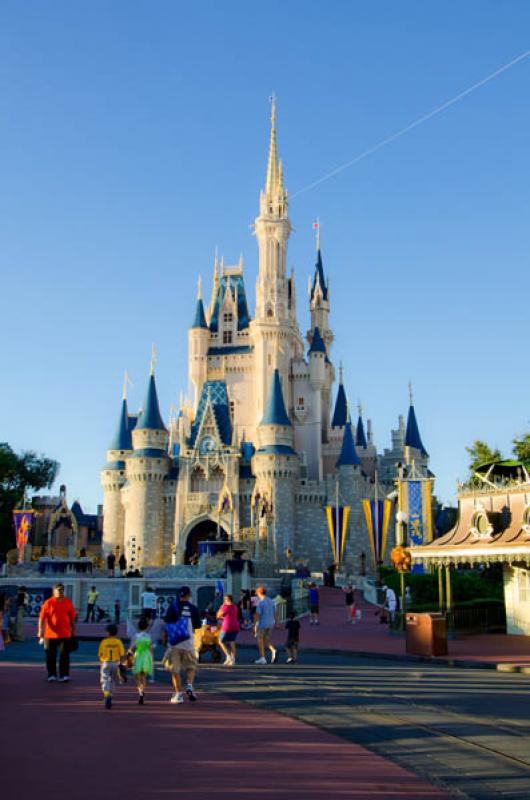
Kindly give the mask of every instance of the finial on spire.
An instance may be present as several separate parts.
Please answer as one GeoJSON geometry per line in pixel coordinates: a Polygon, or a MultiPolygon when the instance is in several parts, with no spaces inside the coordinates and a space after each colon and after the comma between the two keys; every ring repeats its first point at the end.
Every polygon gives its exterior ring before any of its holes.
{"type": "Polygon", "coordinates": [[[315,232],[316,248],[317,253],[320,249],[320,225],[319,218],[317,218],[312,227],[315,232]]]}
{"type": "Polygon", "coordinates": [[[154,375],[156,363],[157,363],[157,352],[155,344],[153,342],[151,350],[150,369],[150,375],[154,375]]]}
{"type": "Polygon", "coordinates": [[[358,404],[358,413],[359,417],[362,417],[363,415],[363,407],[361,402],[359,399],[358,404]]]}
{"type": "Polygon", "coordinates": [[[241,251],[239,259],[239,268],[240,272],[243,272],[243,254],[241,251]]]}
{"type": "Polygon", "coordinates": [[[278,191],[280,180],[278,158],[277,154],[276,133],[276,97],[274,93],[270,96],[271,108],[271,126],[269,152],[265,190],[267,195],[271,195],[278,191]]]}
{"type": "Polygon", "coordinates": [[[413,390],[412,383],[410,380],[408,386],[409,392],[409,396],[410,406],[414,405],[413,404],[413,390]]]}
{"type": "Polygon", "coordinates": [[[221,259],[221,276],[224,276],[224,256],[222,256],[221,259]]]}
{"type": "Polygon", "coordinates": [[[276,96],[274,90],[269,98],[269,100],[271,104],[271,127],[275,129],[276,123],[276,96]]]}
{"type": "Polygon", "coordinates": [[[202,299],[202,276],[199,276],[198,281],[198,290],[197,299],[200,300],[202,299]]]}
{"type": "Polygon", "coordinates": [[[128,385],[133,385],[131,381],[127,370],[125,370],[124,373],[123,387],[122,394],[122,399],[127,401],[127,397],[128,385]]]}
{"type": "Polygon", "coordinates": [[[342,361],[340,361],[339,366],[339,383],[342,384],[343,384],[343,365],[342,361]]]}

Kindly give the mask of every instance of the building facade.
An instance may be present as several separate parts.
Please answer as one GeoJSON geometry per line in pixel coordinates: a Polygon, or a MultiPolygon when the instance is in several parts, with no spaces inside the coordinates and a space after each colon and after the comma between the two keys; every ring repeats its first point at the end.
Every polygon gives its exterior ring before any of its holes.
{"type": "Polygon", "coordinates": [[[341,373],[334,403],[333,390],[336,374],[332,353],[334,337],[330,323],[331,295],[318,238],[315,266],[309,293],[310,328],[303,340],[297,320],[297,293],[293,274],[287,272],[287,248],[292,229],[289,217],[289,199],[277,150],[275,108],[273,103],[266,177],[254,226],[259,256],[255,312],[252,318],[246,298],[243,261],[231,267],[215,258],[211,300],[206,304],[200,283],[194,318],[188,334],[190,381],[194,395],[166,425],[160,416],[153,363],[144,405],[140,414],[130,414],[124,397],[117,432],[107,453],[107,462],[101,474],[104,497],[104,549],[125,551],[130,567],[191,562],[198,556],[202,540],[230,540],[254,559],[285,566],[302,561],[318,570],[332,561],[324,507],[335,502],[352,507],[344,560],[354,572],[370,550],[360,500],[374,494],[374,480],[382,481],[382,488],[393,488],[395,463],[409,456],[426,469],[428,456],[421,442],[412,404],[406,430],[394,432],[392,449],[379,457],[373,444],[370,421],[365,429],[361,408],[356,425],[352,423],[341,373]]]}

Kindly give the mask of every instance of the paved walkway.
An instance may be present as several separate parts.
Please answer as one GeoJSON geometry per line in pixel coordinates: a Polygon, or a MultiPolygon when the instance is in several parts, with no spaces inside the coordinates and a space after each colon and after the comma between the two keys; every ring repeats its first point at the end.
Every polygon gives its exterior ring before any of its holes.
{"type": "Polygon", "coordinates": [[[150,685],[145,707],[137,706],[134,689],[130,684],[117,690],[115,706],[110,712],[103,709],[95,670],[76,671],[70,684],[47,684],[42,665],[16,665],[0,662],[0,717],[2,730],[10,732],[3,739],[2,799],[36,797],[43,800],[72,795],[78,800],[117,797],[138,800],[151,797],[178,796],[203,800],[218,798],[273,797],[277,800],[336,798],[439,799],[450,797],[404,769],[375,754],[313,726],[209,692],[202,692],[197,704],[169,705],[169,683],[150,685]]]}

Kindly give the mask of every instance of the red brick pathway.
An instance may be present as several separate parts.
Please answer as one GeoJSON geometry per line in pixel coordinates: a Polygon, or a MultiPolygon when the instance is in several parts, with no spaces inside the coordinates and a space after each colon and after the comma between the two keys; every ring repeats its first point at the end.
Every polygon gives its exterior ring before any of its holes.
{"type": "Polygon", "coordinates": [[[396,799],[445,798],[449,796],[381,757],[323,731],[269,711],[261,710],[213,693],[201,693],[199,703],[174,706],[168,703],[169,685],[150,685],[145,707],[138,706],[132,686],[118,688],[114,708],[110,711],[103,709],[95,671],[76,671],[70,684],[47,684],[42,666],[17,666],[0,663],[0,710],[3,763],[1,793],[3,800],[55,800],[59,797],[73,797],[77,800],[106,800],[115,796],[135,800],[173,796],[205,800],[216,798],[259,798],[325,800],[336,798],[374,798],[396,799]]]}

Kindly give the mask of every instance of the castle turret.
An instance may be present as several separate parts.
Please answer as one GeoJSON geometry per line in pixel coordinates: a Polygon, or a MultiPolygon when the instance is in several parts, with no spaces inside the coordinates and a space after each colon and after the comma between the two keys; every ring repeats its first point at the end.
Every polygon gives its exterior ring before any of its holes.
{"type": "Polygon", "coordinates": [[[322,480],[323,474],[322,448],[323,436],[323,394],[327,383],[326,348],[318,327],[311,333],[311,344],[308,352],[309,362],[309,371],[311,392],[310,415],[311,434],[310,447],[307,458],[308,477],[315,480],[322,480]]]}
{"type": "Polygon", "coordinates": [[[407,420],[405,436],[405,456],[407,461],[414,459],[418,461],[428,460],[428,454],[423,444],[420,434],[415,412],[413,400],[412,388],[409,384],[410,403],[407,420]]]}
{"type": "Polygon", "coordinates": [[[132,443],[125,388],[122,402],[118,426],[114,437],[107,452],[107,462],[101,472],[101,484],[104,490],[103,509],[104,520],[103,525],[103,549],[105,553],[115,552],[118,546],[123,553],[125,513],[121,491],[126,481],[126,459],[132,450],[132,443]]]}
{"type": "Polygon", "coordinates": [[[329,326],[329,314],[330,310],[329,293],[329,283],[326,279],[324,274],[321,250],[320,245],[320,229],[318,225],[317,236],[317,255],[313,277],[309,292],[310,298],[311,329],[313,330],[318,327],[323,338],[328,354],[329,354],[333,339],[333,334],[329,326]]]}
{"type": "Polygon", "coordinates": [[[282,564],[286,562],[287,552],[293,548],[295,532],[295,482],[299,476],[300,462],[293,448],[293,428],[285,407],[279,371],[274,369],[262,420],[257,430],[259,447],[252,459],[252,470],[256,477],[256,485],[261,488],[263,493],[271,493],[272,515],[270,542],[273,551],[272,555],[282,564]]]}
{"type": "Polygon", "coordinates": [[[202,386],[207,378],[207,356],[210,339],[210,332],[207,325],[202,296],[202,283],[199,279],[198,293],[194,319],[188,333],[189,349],[189,377],[195,391],[194,408],[196,409],[202,386]]]}
{"type": "Polygon", "coordinates": [[[343,372],[342,367],[340,367],[339,374],[339,385],[331,424],[332,428],[340,428],[344,427],[347,421],[348,409],[346,395],[343,383],[343,372]]]}
{"type": "Polygon", "coordinates": [[[145,401],[132,436],[134,451],[127,460],[127,474],[128,486],[126,496],[125,545],[129,564],[140,567],[144,564],[161,565],[169,559],[169,553],[164,552],[164,533],[166,526],[164,502],[164,480],[169,473],[171,463],[167,453],[168,435],[160,413],[154,373],[154,364],[152,364],[145,401]]]}

